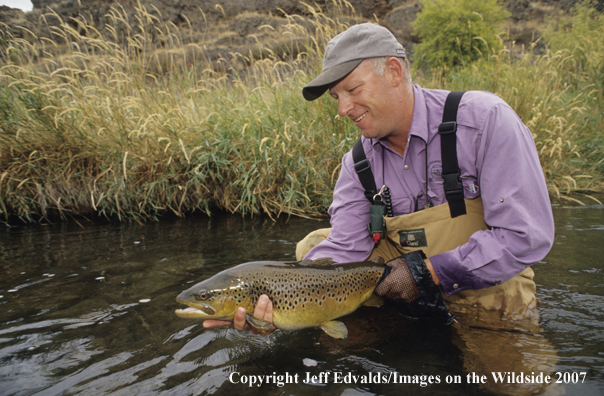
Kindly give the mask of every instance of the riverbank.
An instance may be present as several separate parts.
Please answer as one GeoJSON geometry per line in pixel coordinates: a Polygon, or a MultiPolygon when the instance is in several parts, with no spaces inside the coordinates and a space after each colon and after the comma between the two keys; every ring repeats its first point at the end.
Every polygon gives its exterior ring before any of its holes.
{"type": "MultiPolygon", "coordinates": [[[[263,31],[279,29],[278,40],[270,37],[256,52],[219,54],[218,60],[208,58],[202,49],[140,7],[134,28],[124,36],[115,33],[134,22],[116,8],[107,14],[105,30],[100,31],[82,22],[76,30],[66,23],[55,29],[56,41],[42,39],[35,43],[13,37],[2,41],[0,79],[0,219],[5,222],[17,220],[26,222],[83,216],[143,220],[169,213],[181,216],[198,210],[209,214],[214,210],[245,214],[266,213],[274,217],[283,214],[312,217],[326,214],[342,155],[351,148],[359,133],[352,124],[336,116],[336,103],[327,96],[308,104],[300,95],[302,87],[321,69],[321,57],[326,41],[359,17],[346,7],[335,18],[309,6],[308,16],[288,15],[286,25],[257,27],[259,37],[263,31]]],[[[429,88],[489,90],[505,99],[533,131],[551,196],[577,200],[576,192],[604,192],[603,91],[604,22],[601,15],[593,16],[586,11],[546,30],[547,43],[539,54],[529,48],[517,55],[506,49],[477,63],[454,70],[435,70],[414,75],[417,82],[429,88]]]]}

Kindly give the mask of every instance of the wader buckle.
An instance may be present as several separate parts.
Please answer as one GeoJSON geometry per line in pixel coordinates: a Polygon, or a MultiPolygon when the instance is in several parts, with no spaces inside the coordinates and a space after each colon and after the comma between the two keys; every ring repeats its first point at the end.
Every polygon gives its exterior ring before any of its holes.
{"type": "Polygon", "coordinates": [[[362,160],[362,161],[355,163],[354,164],[355,171],[357,174],[365,171],[371,168],[370,162],[366,159],[362,160]]]}
{"type": "Polygon", "coordinates": [[[454,173],[445,174],[441,174],[444,181],[444,189],[446,194],[452,194],[462,192],[463,188],[461,181],[460,174],[459,170],[454,173]]]}
{"type": "Polygon", "coordinates": [[[451,134],[452,133],[456,133],[457,129],[457,125],[456,121],[450,121],[439,124],[438,130],[438,133],[441,135],[451,134]]]}

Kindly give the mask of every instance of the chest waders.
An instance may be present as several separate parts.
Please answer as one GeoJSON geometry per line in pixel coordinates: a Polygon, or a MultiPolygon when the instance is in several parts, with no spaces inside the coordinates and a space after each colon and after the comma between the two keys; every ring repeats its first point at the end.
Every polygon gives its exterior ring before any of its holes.
{"type": "MultiPolygon", "coordinates": [[[[386,261],[417,250],[422,250],[428,257],[452,250],[468,242],[471,236],[476,232],[487,230],[481,198],[464,199],[456,151],[457,111],[463,91],[454,91],[449,94],[445,103],[442,124],[438,127],[441,139],[442,174],[447,202],[408,214],[393,217],[384,215],[392,212],[379,194],[385,190],[377,191],[370,165],[365,155],[360,138],[353,147],[353,157],[355,169],[365,190],[365,194],[371,203],[371,221],[368,226],[369,231],[377,245],[368,259],[379,256],[383,257],[386,261]],[[388,238],[374,236],[378,233],[388,238]]],[[[469,310],[496,310],[518,320],[532,315],[532,308],[536,305],[534,275],[532,268],[527,268],[510,280],[488,288],[474,290],[468,289],[457,292],[450,296],[442,295],[450,310],[455,313],[461,313],[469,310]]]]}

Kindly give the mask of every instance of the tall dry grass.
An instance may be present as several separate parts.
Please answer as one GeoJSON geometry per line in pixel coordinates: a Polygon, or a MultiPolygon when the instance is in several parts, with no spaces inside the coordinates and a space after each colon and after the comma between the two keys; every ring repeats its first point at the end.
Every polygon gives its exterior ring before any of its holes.
{"type": "MultiPolygon", "coordinates": [[[[52,30],[52,40],[40,38],[31,42],[4,35],[0,43],[0,216],[5,223],[18,219],[26,222],[91,215],[143,220],[167,213],[182,215],[189,212],[221,210],[233,213],[312,216],[322,215],[328,208],[342,155],[351,148],[358,134],[353,125],[337,117],[335,102],[326,96],[310,104],[301,98],[301,87],[320,71],[325,42],[357,19],[351,6],[344,1],[334,0],[335,18],[310,5],[306,17],[287,15],[277,39],[263,44],[265,49],[239,53],[232,52],[211,60],[203,43],[190,43],[173,25],[160,23],[158,18],[140,6],[133,21],[120,9],[114,9],[107,15],[105,28],[100,31],[80,19],[75,27],[65,22],[52,30]]],[[[474,66],[421,79],[423,86],[488,90],[498,93],[513,106],[533,131],[552,193],[602,189],[602,152],[597,143],[590,153],[589,140],[599,138],[602,122],[594,106],[601,106],[601,91],[571,87],[566,78],[575,56],[551,51],[541,57],[527,52],[521,61],[514,61],[505,51],[474,66]]],[[[275,29],[267,25],[258,29],[275,29]]]]}
{"type": "MultiPolygon", "coordinates": [[[[172,212],[178,215],[197,210],[209,213],[214,209],[247,214],[263,212],[273,215],[284,213],[307,216],[323,213],[329,202],[336,169],[354,134],[351,127],[333,116],[332,104],[325,101],[310,105],[301,100],[300,92],[310,73],[317,73],[326,40],[347,26],[308,5],[309,18],[288,16],[281,37],[290,37],[291,48],[283,50],[285,39],[278,43],[283,53],[298,54],[290,59],[269,49],[258,54],[234,53],[216,60],[204,58],[204,48],[196,44],[184,44],[175,27],[162,24],[141,6],[136,17],[137,26],[122,37],[118,26],[131,26],[121,9],[113,9],[108,16],[110,22],[102,32],[81,21],[77,30],[65,22],[52,32],[59,43],[43,39],[33,43],[12,38],[6,42],[1,55],[5,64],[0,70],[0,214],[7,221],[11,215],[27,222],[58,215],[62,217],[91,214],[132,219],[152,218],[161,213],[172,212]],[[164,43],[162,48],[154,48],[157,41],[164,43]]],[[[346,3],[335,2],[345,16],[346,3]]]]}

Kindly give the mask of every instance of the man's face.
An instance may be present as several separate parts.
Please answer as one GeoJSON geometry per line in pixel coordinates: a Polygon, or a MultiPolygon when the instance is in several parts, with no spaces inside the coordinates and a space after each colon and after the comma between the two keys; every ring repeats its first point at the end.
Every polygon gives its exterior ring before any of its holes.
{"type": "Polygon", "coordinates": [[[338,114],[342,117],[348,117],[361,129],[362,135],[366,138],[387,138],[396,133],[396,112],[396,101],[393,88],[388,77],[388,67],[383,76],[377,76],[368,62],[364,61],[343,79],[331,86],[329,90],[330,95],[338,101],[338,114]]]}

